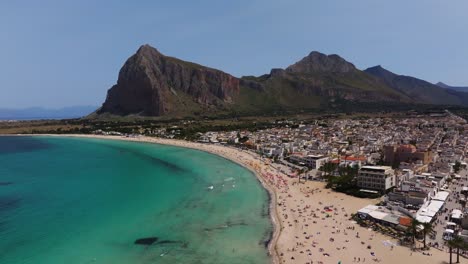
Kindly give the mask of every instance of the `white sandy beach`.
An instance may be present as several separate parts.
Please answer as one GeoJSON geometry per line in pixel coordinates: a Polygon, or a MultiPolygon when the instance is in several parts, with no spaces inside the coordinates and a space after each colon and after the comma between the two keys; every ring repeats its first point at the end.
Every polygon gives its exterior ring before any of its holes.
{"type": "MultiPolygon", "coordinates": [[[[355,198],[341,193],[337,193],[324,188],[324,183],[311,181],[298,183],[296,179],[292,179],[274,170],[270,165],[263,163],[256,154],[225,146],[203,144],[185,141],[145,137],[128,138],[117,136],[79,135],[64,135],[76,137],[88,137],[146,142],[171,145],[196,149],[219,155],[238,163],[253,171],[271,195],[271,215],[275,230],[269,249],[275,263],[317,263],[379,263],[448,263],[449,257],[448,252],[432,249],[424,252],[432,255],[424,255],[418,251],[413,251],[405,247],[397,246],[397,241],[381,234],[361,227],[349,219],[351,214],[368,204],[375,204],[377,200],[355,198]],[[323,210],[326,205],[330,210],[323,210]]],[[[454,253],[453,258],[455,263],[456,256],[454,253]]],[[[460,258],[462,262],[467,260],[460,258]]]]}

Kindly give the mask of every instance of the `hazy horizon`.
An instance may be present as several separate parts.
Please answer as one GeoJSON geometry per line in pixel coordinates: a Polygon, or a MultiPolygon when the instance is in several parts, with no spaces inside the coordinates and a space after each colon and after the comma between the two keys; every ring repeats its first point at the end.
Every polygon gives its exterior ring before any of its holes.
{"type": "Polygon", "coordinates": [[[452,86],[468,86],[468,49],[468,21],[464,13],[468,8],[468,2],[459,0],[447,2],[433,0],[378,2],[372,0],[315,2],[302,0],[292,1],[242,1],[232,2],[210,1],[191,2],[187,1],[175,1],[160,3],[149,1],[117,3],[105,1],[96,2],[92,1],[69,2],[55,1],[0,3],[1,50],[0,74],[0,108],[26,108],[34,106],[50,108],[58,108],[75,105],[101,105],[105,98],[107,90],[116,82],[119,70],[127,58],[135,52],[140,45],[148,43],[167,55],[194,62],[224,71],[238,77],[245,75],[261,75],[269,72],[271,68],[285,68],[315,50],[327,54],[337,54],[361,69],[379,65],[398,74],[413,76],[433,83],[442,82],[452,86]]]}
{"type": "Polygon", "coordinates": [[[99,108],[99,106],[85,105],[80,106],[76,105],[74,106],[70,106],[58,108],[33,107],[23,108],[4,108],[0,107],[0,120],[26,120],[49,119],[60,119],[77,118],[89,115],[90,114],[99,108]]]}

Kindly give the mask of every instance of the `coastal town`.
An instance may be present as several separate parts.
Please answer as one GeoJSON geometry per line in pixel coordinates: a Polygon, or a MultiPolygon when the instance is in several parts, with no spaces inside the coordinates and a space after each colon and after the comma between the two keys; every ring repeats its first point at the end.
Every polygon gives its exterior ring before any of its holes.
{"type": "MultiPolygon", "coordinates": [[[[276,198],[276,212],[280,227],[275,249],[280,263],[338,263],[361,262],[406,263],[408,257],[426,263],[457,263],[468,260],[468,226],[468,173],[466,159],[468,136],[468,125],[466,120],[448,111],[423,115],[411,113],[404,117],[341,118],[304,123],[285,120],[277,121],[278,126],[260,130],[211,131],[197,134],[196,142],[174,140],[178,132],[176,127],[154,131],[157,143],[181,145],[205,150],[238,162],[256,172],[264,183],[272,189],[276,198]]],[[[123,136],[117,132],[96,131],[96,134],[123,136]]],[[[123,137],[139,140],[141,135],[134,134],[123,137]]]]}
{"type": "Polygon", "coordinates": [[[0,6],[4,37],[1,44],[0,149],[0,264],[180,264],[468,264],[468,59],[468,1],[286,1],[282,0],[224,1],[3,1],[0,6]]]}

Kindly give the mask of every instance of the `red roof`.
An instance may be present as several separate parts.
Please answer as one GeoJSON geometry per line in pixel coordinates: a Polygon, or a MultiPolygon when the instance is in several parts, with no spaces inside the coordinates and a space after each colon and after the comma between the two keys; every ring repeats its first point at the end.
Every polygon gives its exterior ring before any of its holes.
{"type": "Polygon", "coordinates": [[[342,156],[341,159],[348,161],[366,161],[366,157],[362,156],[357,157],[351,156],[342,156]]]}
{"type": "Polygon", "coordinates": [[[399,220],[400,225],[407,226],[411,226],[412,219],[407,217],[400,217],[399,220]]]}

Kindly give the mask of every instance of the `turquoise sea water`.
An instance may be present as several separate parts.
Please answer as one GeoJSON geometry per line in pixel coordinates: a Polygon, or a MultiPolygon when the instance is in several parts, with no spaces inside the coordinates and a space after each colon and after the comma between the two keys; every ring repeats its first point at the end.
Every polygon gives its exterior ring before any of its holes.
{"type": "Polygon", "coordinates": [[[196,150],[144,143],[91,139],[43,137],[0,137],[0,263],[5,264],[29,263],[33,264],[124,263],[269,263],[265,246],[272,229],[268,214],[268,195],[249,171],[238,165],[220,157],[196,150]],[[157,237],[157,241],[151,245],[136,245],[135,239],[157,237]]]}

